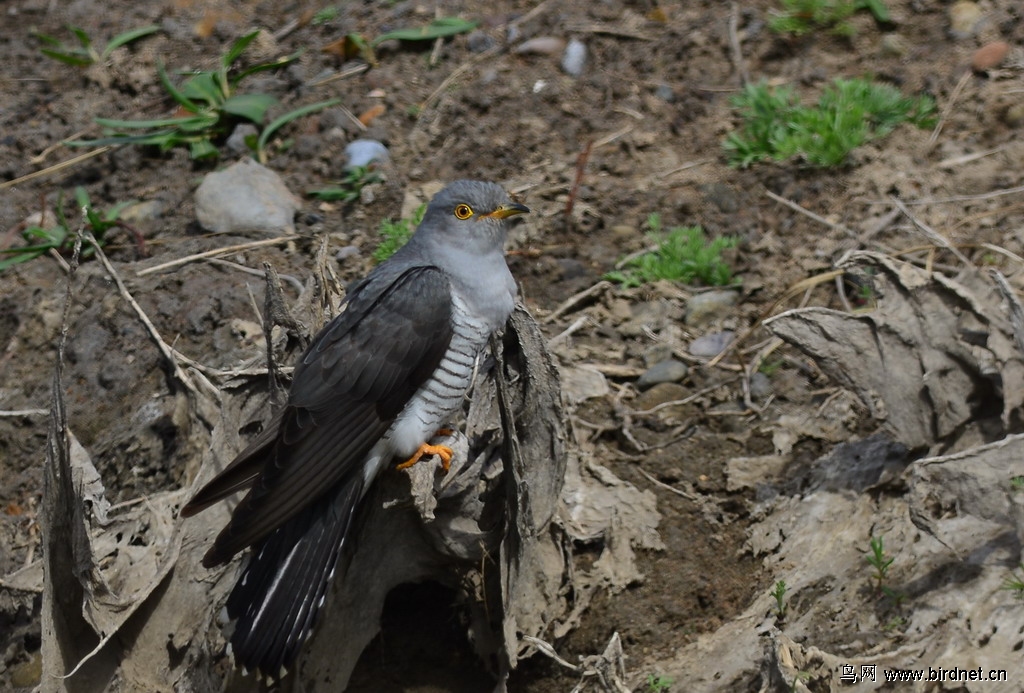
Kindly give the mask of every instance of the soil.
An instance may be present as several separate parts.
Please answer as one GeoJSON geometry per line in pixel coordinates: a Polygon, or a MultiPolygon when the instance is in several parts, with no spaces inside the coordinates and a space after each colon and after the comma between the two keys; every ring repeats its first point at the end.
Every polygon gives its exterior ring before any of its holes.
{"type": "MultiPolygon", "coordinates": [[[[296,223],[300,240],[236,253],[225,258],[260,272],[264,261],[303,282],[310,276],[319,239],[327,234],[332,251],[352,246],[333,266],[343,282],[366,274],[382,218],[399,219],[405,191],[462,177],[499,181],[534,210],[510,240],[509,262],[527,306],[555,338],[589,310],[593,316],[554,349],[560,365],[603,367],[612,392],[577,405],[571,416],[589,454],[621,478],[657,496],[664,550],[641,554],[642,580],[620,593],[600,595],[576,630],[554,646],[566,660],[603,651],[612,633],[620,633],[634,690],[648,690],[658,662],[736,617],[775,582],[747,543],[761,491],[729,488],[724,472],[729,459],[772,454],[780,416],[814,420],[836,387],[797,351],[781,346],[766,361],[767,390],[745,400],[742,371],[767,340],[758,320],[796,305],[802,295],[777,303],[795,283],[827,271],[847,249],[897,250],[929,244],[903,215],[891,215],[893,195],[909,203],[916,217],[980,260],[985,242],[1024,256],[1024,212],[1017,196],[982,195],[1021,186],[1021,108],[1024,14],[1016,1],[980,2],[980,19],[965,31],[951,32],[951,4],[888,0],[893,23],[882,27],[866,12],[855,14],[851,38],[819,30],[797,40],[781,37],[766,26],[778,4],[769,0],[668,2],[558,1],[339,3],[337,15],[321,23],[306,21],[322,4],[175,0],[161,2],[10,0],[0,30],[0,184],[47,169],[46,174],[0,188],[0,246],[19,245],[19,225],[32,214],[60,206],[74,220],[73,190],[80,185],[100,210],[131,199],[154,203],[129,219],[145,240],[143,254],[125,229],[111,230],[106,252],[140,306],[176,350],[209,367],[228,368],[264,353],[253,305],[263,306],[263,281],[232,266],[197,261],[139,277],[148,266],[254,238],[206,233],[196,221],[193,195],[202,176],[233,159],[195,163],[184,149],[116,148],[57,170],[50,167],[86,152],[61,142],[101,135],[93,118],[162,118],[174,112],[156,70],[210,69],[231,42],[253,28],[265,29],[250,58],[302,53],[293,65],[242,83],[281,101],[270,115],[336,96],[353,115],[384,106],[365,130],[338,108],[308,116],[280,130],[267,163],[297,195],[342,179],[345,145],[359,136],[380,139],[391,151],[385,182],[372,184],[355,203],[321,203],[303,195],[296,223]],[[853,152],[847,165],[822,171],[795,161],[729,168],[721,141],[739,123],[730,101],[746,79],[791,85],[810,103],[831,79],[865,75],[935,98],[943,114],[939,133],[902,126],[893,136],[853,152]],[[697,288],[660,283],[635,289],[615,288],[545,321],[563,301],[598,283],[622,257],[647,247],[645,219],[656,211],[666,226],[700,225],[710,237],[735,236],[740,244],[727,256],[741,282],[739,304],[708,324],[684,324],[685,301],[697,288]],[[368,71],[321,49],[351,32],[373,37],[390,29],[425,24],[437,15],[479,20],[477,32],[427,44],[382,45],[368,71]],[[158,24],[161,31],[111,55],[105,67],[83,70],[41,56],[38,33],[72,40],[67,24],[80,27],[98,42],[141,24],[158,24]],[[639,392],[634,380],[666,342],[691,368],[680,384],[639,392]],[[588,56],[580,77],[562,71],[559,53],[521,54],[511,50],[528,38],[582,39],[588,56]],[[693,338],[727,329],[744,336],[744,343],[715,366],[687,352],[693,338]],[[969,72],[974,51],[996,38],[1014,47],[1004,63],[984,75],[969,72]],[[642,330],[626,330],[627,318],[653,306],[660,315],[642,330]],[[625,418],[623,407],[638,411],[692,396],[691,402],[625,418]],[[814,213],[816,219],[768,196],[770,192],[814,213]]],[[[84,261],[73,298],[66,380],[71,429],[92,456],[114,503],[192,483],[194,450],[175,413],[181,399],[162,356],[99,262],[84,261]]],[[[0,577],[30,562],[40,554],[37,523],[54,358],[66,283],[62,265],[49,255],[0,272],[0,577]]],[[[486,690],[490,679],[474,663],[444,609],[417,619],[408,605],[452,599],[442,588],[425,586],[395,596],[383,634],[364,656],[350,690],[486,690]]],[[[38,683],[23,676],[40,649],[39,600],[0,591],[0,688],[38,683]]],[[[772,493],[798,495],[812,462],[841,440],[801,435],[772,493]]],[[[537,655],[514,673],[511,691],[570,691],[578,677],[537,655]]],[[[875,424],[861,407],[842,429],[848,441],[872,435],[875,424]]],[[[830,282],[804,300],[841,309],[830,282]]]]}

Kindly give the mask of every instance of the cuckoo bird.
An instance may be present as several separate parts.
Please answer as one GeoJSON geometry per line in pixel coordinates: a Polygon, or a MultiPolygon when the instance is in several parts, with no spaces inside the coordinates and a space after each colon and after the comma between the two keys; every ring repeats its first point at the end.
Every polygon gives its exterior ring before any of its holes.
{"type": "Polygon", "coordinates": [[[285,406],[259,436],[187,503],[181,514],[188,517],[239,491],[249,489],[202,560],[207,568],[229,562],[235,554],[251,546],[251,555],[227,601],[227,615],[236,622],[229,642],[237,664],[276,679],[291,665],[313,628],[360,503],[373,481],[395,459],[411,466],[424,455],[437,455],[446,469],[452,454],[449,448],[428,443],[460,407],[473,377],[475,363],[493,333],[503,327],[515,306],[516,286],[503,256],[509,218],[530,211],[493,183],[457,180],[438,193],[429,203],[422,221],[408,243],[349,289],[339,314],[318,333],[296,366],[285,406]]]}

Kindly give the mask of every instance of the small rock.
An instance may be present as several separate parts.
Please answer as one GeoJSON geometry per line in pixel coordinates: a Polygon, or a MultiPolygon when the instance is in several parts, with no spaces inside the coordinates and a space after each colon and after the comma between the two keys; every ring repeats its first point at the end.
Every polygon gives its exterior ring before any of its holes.
{"type": "Polygon", "coordinates": [[[655,93],[656,97],[663,101],[670,103],[675,102],[675,93],[671,86],[664,84],[659,84],[656,88],[655,93]]]}
{"type": "Polygon", "coordinates": [[[1017,103],[1007,107],[1003,114],[1003,120],[1006,125],[1013,128],[1017,128],[1024,124],[1024,103],[1017,103]]]}
{"type": "Polygon", "coordinates": [[[639,390],[645,390],[657,384],[678,382],[684,379],[688,373],[688,368],[684,363],[671,359],[656,364],[646,370],[635,383],[639,390]]]}
{"type": "Polygon", "coordinates": [[[258,130],[252,123],[240,123],[234,129],[228,138],[225,143],[229,150],[238,155],[248,154],[252,151],[246,142],[246,138],[253,138],[258,137],[258,130]]]}
{"type": "Polygon", "coordinates": [[[668,361],[672,358],[673,350],[671,345],[666,343],[657,343],[643,351],[643,356],[644,362],[648,368],[664,361],[668,361]]]}
{"type": "Polygon", "coordinates": [[[736,291],[726,290],[714,290],[695,294],[688,300],[684,322],[690,326],[698,326],[705,325],[729,315],[738,301],[738,295],[736,291]]]}
{"type": "Polygon", "coordinates": [[[960,0],[952,5],[949,10],[950,24],[950,31],[954,38],[965,38],[974,35],[984,15],[978,4],[969,0],[960,0]]]}
{"type": "Polygon", "coordinates": [[[565,40],[555,37],[535,37],[524,42],[514,49],[514,53],[526,55],[532,54],[551,55],[555,55],[563,51],[566,45],[565,40]]]}
{"type": "Polygon", "coordinates": [[[884,34],[880,42],[880,51],[884,56],[900,57],[904,56],[908,50],[908,45],[906,40],[899,34],[894,33],[884,34]]]}
{"type": "Polygon", "coordinates": [[[610,389],[604,375],[595,369],[584,367],[571,367],[560,370],[562,392],[570,404],[575,404],[593,398],[609,395],[610,389]]]}
{"type": "Polygon", "coordinates": [[[164,208],[164,202],[155,199],[137,202],[130,205],[121,210],[118,218],[130,224],[157,219],[163,214],[164,208]]]}
{"type": "Polygon", "coordinates": [[[672,306],[666,299],[635,304],[631,306],[631,318],[621,325],[618,329],[621,335],[628,337],[642,336],[647,328],[652,331],[657,331],[661,329],[669,322],[672,306]]]}
{"type": "Polygon", "coordinates": [[[470,33],[467,37],[467,45],[470,51],[474,53],[482,53],[494,47],[496,43],[494,39],[487,33],[479,30],[477,30],[470,33]]]}
{"type": "Polygon", "coordinates": [[[390,157],[388,149],[380,141],[367,139],[358,139],[346,145],[345,152],[347,159],[344,170],[351,170],[369,165],[373,163],[386,163],[390,157]]]}
{"type": "Polygon", "coordinates": [[[586,62],[587,52],[585,45],[576,38],[570,40],[566,46],[562,57],[561,66],[564,72],[574,77],[579,77],[582,73],[586,62]]]}
{"type": "MultiPolygon", "coordinates": [[[[685,399],[690,393],[688,389],[677,383],[661,383],[653,386],[633,400],[631,408],[635,411],[646,411],[665,403],[685,399]]],[[[669,407],[670,414],[675,415],[681,413],[671,409],[681,409],[682,405],[678,407],[669,407]]]]}
{"type": "Polygon", "coordinates": [[[702,358],[712,358],[722,352],[733,340],[735,335],[734,332],[726,330],[701,336],[693,341],[689,347],[689,351],[691,355],[702,358]]]}
{"type": "Polygon", "coordinates": [[[741,208],[739,197],[736,191],[732,186],[722,183],[714,183],[702,186],[702,190],[709,200],[723,213],[730,214],[737,212],[741,208]]]}
{"type": "Polygon", "coordinates": [[[208,174],[195,193],[196,216],[201,226],[215,233],[241,233],[254,232],[268,234],[294,233],[293,219],[298,206],[298,201],[275,172],[246,157],[223,170],[208,174]]]}
{"type": "Polygon", "coordinates": [[[985,72],[1000,65],[1007,55],[1009,51],[1009,44],[1004,41],[994,41],[983,46],[975,52],[971,62],[972,69],[976,72],[985,72]]]}
{"type": "Polygon", "coordinates": [[[335,254],[335,260],[339,262],[346,260],[346,259],[359,256],[361,252],[357,246],[351,245],[347,245],[338,249],[335,254]]]}
{"type": "Polygon", "coordinates": [[[758,371],[751,375],[749,384],[751,397],[755,402],[764,400],[773,393],[773,389],[770,378],[764,373],[758,371]]]}

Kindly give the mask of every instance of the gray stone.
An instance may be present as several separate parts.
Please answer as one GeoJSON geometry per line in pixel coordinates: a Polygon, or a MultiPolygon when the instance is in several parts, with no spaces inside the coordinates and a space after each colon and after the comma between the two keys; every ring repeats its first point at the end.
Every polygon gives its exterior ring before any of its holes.
{"type": "Polygon", "coordinates": [[[250,123],[242,123],[237,125],[225,143],[229,150],[236,154],[242,155],[250,153],[252,150],[246,142],[247,138],[258,136],[258,131],[256,127],[250,123]]]}
{"type": "Polygon", "coordinates": [[[684,321],[688,326],[701,326],[722,318],[728,316],[738,301],[738,292],[731,290],[713,290],[693,295],[688,301],[684,321]]]}
{"type": "Polygon", "coordinates": [[[294,232],[293,218],[300,204],[276,173],[251,159],[245,158],[223,170],[208,174],[195,193],[196,216],[200,224],[206,229],[216,233],[256,233],[266,235],[276,235],[294,232]]]}
{"type": "Polygon", "coordinates": [[[689,352],[694,356],[702,358],[712,358],[722,352],[734,339],[734,332],[730,331],[722,331],[705,335],[694,340],[689,347],[689,352]]]}
{"type": "Polygon", "coordinates": [[[675,383],[681,381],[688,373],[688,368],[684,363],[671,359],[656,364],[647,369],[636,382],[636,386],[641,390],[645,390],[657,384],[664,383],[675,383]]]}

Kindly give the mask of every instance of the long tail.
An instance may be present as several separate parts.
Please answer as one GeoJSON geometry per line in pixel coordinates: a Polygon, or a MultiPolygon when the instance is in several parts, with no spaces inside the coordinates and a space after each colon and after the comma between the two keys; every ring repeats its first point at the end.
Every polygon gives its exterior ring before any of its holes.
{"type": "Polygon", "coordinates": [[[353,474],[342,482],[336,491],[328,493],[253,547],[250,560],[227,600],[227,615],[237,621],[230,641],[236,662],[250,671],[256,670],[269,678],[280,678],[293,663],[302,645],[311,633],[335,569],[364,488],[362,474],[353,474]]]}

